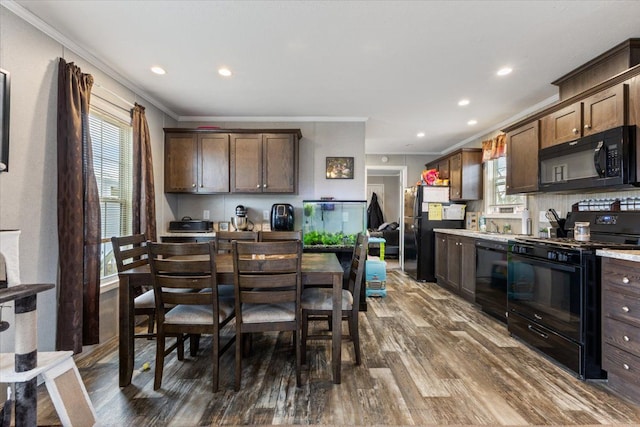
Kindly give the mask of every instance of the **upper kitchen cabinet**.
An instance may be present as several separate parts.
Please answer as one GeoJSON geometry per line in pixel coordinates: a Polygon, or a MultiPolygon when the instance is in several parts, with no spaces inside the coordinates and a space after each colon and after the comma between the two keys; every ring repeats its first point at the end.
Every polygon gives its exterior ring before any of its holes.
{"type": "Polygon", "coordinates": [[[425,165],[427,169],[434,169],[438,171],[438,177],[441,179],[450,179],[449,166],[449,157],[445,158],[441,158],[436,161],[429,163],[425,165]]]}
{"type": "Polygon", "coordinates": [[[541,119],[541,135],[540,148],[545,148],[559,144],[626,124],[628,119],[626,109],[628,88],[627,84],[619,84],[594,94],[586,98],[551,113],[541,119]]]}
{"type": "Polygon", "coordinates": [[[615,127],[622,126],[627,124],[627,110],[628,86],[625,84],[619,84],[595,94],[587,98],[583,102],[583,136],[589,135],[601,132],[615,127]]]}
{"type": "Polygon", "coordinates": [[[229,192],[229,134],[212,134],[189,132],[165,132],[165,192],[194,193],[222,193],[229,192]]]}
{"type": "Polygon", "coordinates": [[[540,148],[544,148],[577,139],[581,136],[582,114],[582,108],[583,104],[578,102],[554,112],[546,116],[541,119],[541,137],[540,148]]]}
{"type": "Polygon", "coordinates": [[[539,121],[535,120],[514,130],[507,132],[507,194],[513,194],[529,192],[533,192],[538,190],[538,161],[539,139],[539,121]]]}
{"type": "Polygon", "coordinates": [[[449,156],[449,169],[450,199],[455,201],[464,200],[477,200],[482,198],[482,151],[479,149],[463,149],[449,156]]]}
{"type": "Polygon", "coordinates": [[[479,149],[462,149],[446,156],[437,159],[425,165],[426,169],[434,169],[438,170],[440,179],[448,179],[450,188],[450,199],[453,201],[474,200],[478,200],[482,198],[482,151],[479,149]]]}
{"type": "Polygon", "coordinates": [[[299,130],[293,131],[277,131],[279,133],[231,134],[231,193],[296,193],[298,181],[298,154],[299,130]]]}

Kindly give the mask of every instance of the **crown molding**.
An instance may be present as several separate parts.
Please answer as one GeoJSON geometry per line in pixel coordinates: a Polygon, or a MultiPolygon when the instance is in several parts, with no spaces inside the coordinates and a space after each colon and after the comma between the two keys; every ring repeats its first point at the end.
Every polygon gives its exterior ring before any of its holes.
{"type": "Polygon", "coordinates": [[[213,122],[366,122],[369,117],[344,117],[322,116],[180,116],[178,119],[179,122],[196,122],[200,121],[213,122]]]}
{"type": "Polygon", "coordinates": [[[78,55],[113,79],[139,96],[143,98],[168,115],[177,120],[179,116],[165,105],[147,93],[142,89],[124,77],[107,64],[101,60],[88,50],[59,32],[50,25],[23,7],[18,4],[13,0],[1,0],[0,5],[4,7],[54,40],[58,42],[71,51],[78,55]]]}

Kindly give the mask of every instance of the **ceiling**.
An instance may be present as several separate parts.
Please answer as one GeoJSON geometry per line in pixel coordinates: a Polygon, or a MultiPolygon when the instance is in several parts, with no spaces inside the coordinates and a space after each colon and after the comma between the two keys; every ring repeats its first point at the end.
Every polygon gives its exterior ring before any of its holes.
{"type": "Polygon", "coordinates": [[[24,17],[34,15],[32,22],[71,49],[178,120],[261,121],[366,121],[366,154],[442,154],[556,100],[557,88],[549,83],[627,39],[640,36],[640,1],[203,1],[4,1],[4,5],[24,17]],[[514,70],[509,76],[497,77],[496,71],[506,65],[514,70]],[[168,72],[162,77],[150,72],[151,66],[161,66],[168,72]],[[233,71],[232,77],[221,77],[216,71],[223,66],[233,71]],[[462,97],[471,100],[466,108],[456,105],[462,97]],[[471,119],[477,120],[476,126],[466,124],[471,119]]]}

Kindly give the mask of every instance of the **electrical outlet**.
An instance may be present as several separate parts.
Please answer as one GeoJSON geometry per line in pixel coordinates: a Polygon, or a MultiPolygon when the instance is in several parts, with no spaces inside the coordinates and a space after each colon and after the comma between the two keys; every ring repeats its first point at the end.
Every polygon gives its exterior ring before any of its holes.
{"type": "Polygon", "coordinates": [[[208,210],[203,210],[203,219],[205,220],[209,220],[210,218],[210,211],[208,210]]]}
{"type": "Polygon", "coordinates": [[[270,214],[268,210],[263,210],[263,220],[265,220],[265,221],[270,219],[270,214]]]}

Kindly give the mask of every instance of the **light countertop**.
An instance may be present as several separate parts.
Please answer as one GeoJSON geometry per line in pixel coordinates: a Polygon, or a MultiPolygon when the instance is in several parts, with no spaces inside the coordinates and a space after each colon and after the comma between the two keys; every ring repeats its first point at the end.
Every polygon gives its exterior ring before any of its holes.
{"type": "Polygon", "coordinates": [[[596,251],[596,255],[604,257],[640,262],[640,250],[633,250],[611,249],[599,249],[596,251]]]}
{"type": "Polygon", "coordinates": [[[437,228],[433,230],[436,232],[457,235],[468,237],[502,242],[506,242],[512,240],[522,235],[515,234],[486,232],[463,229],[451,229],[437,228]]]}

